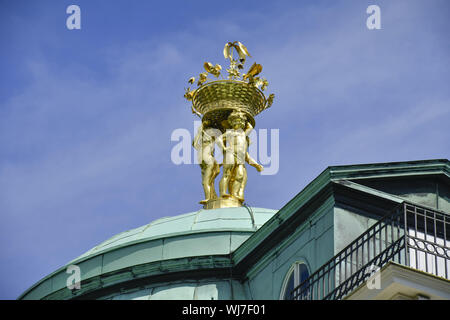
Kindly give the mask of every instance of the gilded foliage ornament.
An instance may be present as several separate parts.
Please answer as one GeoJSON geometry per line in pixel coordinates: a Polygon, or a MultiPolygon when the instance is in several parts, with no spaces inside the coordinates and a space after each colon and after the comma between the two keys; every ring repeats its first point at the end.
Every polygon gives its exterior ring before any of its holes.
{"type": "MultiPolygon", "coordinates": [[[[184,97],[188,100],[193,102],[193,112],[199,114],[205,114],[210,111],[214,111],[214,107],[212,104],[214,94],[217,98],[217,102],[223,102],[215,105],[216,110],[219,106],[224,107],[225,101],[230,101],[237,100],[232,97],[224,97],[220,98],[220,95],[237,96],[248,96],[248,101],[243,101],[248,105],[243,109],[252,117],[271,106],[275,95],[272,94],[267,97],[262,93],[262,97],[257,97],[259,93],[251,92],[251,89],[237,88],[239,86],[233,86],[227,85],[215,87],[214,90],[205,90],[205,94],[209,91],[216,91],[209,94],[208,99],[212,101],[204,101],[204,97],[199,97],[197,103],[195,97],[200,94],[200,89],[211,83],[218,81],[229,81],[255,88],[258,90],[265,91],[269,84],[267,79],[257,76],[262,72],[263,68],[261,64],[253,63],[246,73],[242,74],[240,70],[243,70],[247,57],[251,57],[245,45],[238,41],[226,43],[223,52],[224,57],[230,61],[229,67],[226,69],[227,75],[225,79],[222,73],[222,66],[218,64],[213,65],[211,62],[205,62],[203,66],[205,71],[199,74],[197,83],[197,88],[186,88],[184,97]],[[261,104],[258,98],[263,98],[262,106],[261,104]],[[233,54],[236,52],[237,56],[233,54]]],[[[192,86],[196,82],[196,77],[191,77],[187,82],[192,86]]],[[[240,109],[231,102],[227,104],[233,109],[240,109]]]]}

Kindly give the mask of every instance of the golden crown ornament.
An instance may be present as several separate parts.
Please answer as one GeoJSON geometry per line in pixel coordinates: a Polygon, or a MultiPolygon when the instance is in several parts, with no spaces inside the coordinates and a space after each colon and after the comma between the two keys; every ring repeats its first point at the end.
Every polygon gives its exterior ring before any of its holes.
{"type": "Polygon", "coordinates": [[[188,82],[192,86],[185,89],[185,98],[192,102],[192,112],[198,115],[203,121],[207,121],[212,127],[219,129],[223,131],[227,129],[226,120],[233,110],[238,110],[245,113],[254,128],[255,122],[254,117],[272,105],[274,97],[274,93],[267,96],[263,93],[268,85],[268,81],[264,78],[258,76],[262,71],[262,65],[254,63],[245,74],[240,73],[244,68],[245,61],[247,56],[251,57],[247,49],[241,42],[236,41],[226,43],[223,52],[225,59],[230,59],[230,66],[226,70],[228,74],[226,80],[222,74],[222,66],[218,64],[214,65],[208,61],[203,64],[205,72],[200,73],[197,82],[195,77],[190,78],[188,82]],[[233,59],[233,51],[237,52],[238,57],[233,59]],[[191,89],[196,84],[197,88],[191,89]]]}

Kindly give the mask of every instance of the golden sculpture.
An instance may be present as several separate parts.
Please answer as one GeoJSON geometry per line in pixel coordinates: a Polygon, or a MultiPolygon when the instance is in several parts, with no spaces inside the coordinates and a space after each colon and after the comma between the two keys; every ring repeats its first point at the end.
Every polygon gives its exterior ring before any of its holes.
{"type": "Polygon", "coordinates": [[[229,129],[219,138],[218,143],[224,152],[223,175],[219,185],[221,198],[227,198],[232,197],[243,203],[244,201],[244,191],[247,180],[247,174],[245,166],[245,162],[246,162],[253,166],[259,171],[263,171],[263,166],[257,163],[248,153],[249,138],[246,132],[250,132],[252,128],[248,122],[246,116],[243,112],[234,110],[229,116],[227,120],[232,130],[229,129]]]}
{"type": "MultiPolygon", "coordinates": [[[[244,203],[244,191],[247,181],[246,162],[261,172],[264,168],[249,156],[248,149],[250,143],[248,135],[253,129],[255,125],[255,116],[272,105],[274,97],[273,93],[266,97],[263,92],[268,87],[268,81],[257,76],[263,71],[260,64],[254,63],[244,75],[239,71],[243,69],[247,57],[251,57],[247,49],[240,41],[226,43],[223,52],[225,58],[230,60],[230,66],[226,70],[228,75],[226,80],[221,73],[223,67],[218,64],[214,65],[206,61],[203,66],[206,72],[199,73],[196,89],[186,88],[184,96],[187,100],[192,101],[191,111],[202,119],[202,123],[192,144],[198,152],[202,176],[202,181],[205,197],[200,203],[204,205],[204,209],[240,206],[244,203]],[[214,149],[216,144],[223,150],[223,164],[218,164],[214,156],[214,149]],[[215,190],[214,183],[222,165],[223,175],[219,184],[220,195],[218,198],[215,190]],[[233,58],[233,49],[238,53],[238,59],[233,58]],[[215,79],[207,78],[211,74],[215,79]]],[[[189,85],[194,85],[196,78],[192,76],[188,81],[189,85]]]]}
{"type": "Polygon", "coordinates": [[[220,166],[215,159],[214,154],[215,138],[213,134],[211,136],[208,132],[208,122],[206,121],[201,124],[198,130],[198,132],[194,139],[192,144],[194,148],[198,150],[198,158],[201,170],[202,178],[202,184],[204,191],[205,195],[205,199],[199,202],[202,204],[206,204],[210,200],[217,199],[217,195],[215,191],[214,181],[217,176],[220,172],[220,166]]]}

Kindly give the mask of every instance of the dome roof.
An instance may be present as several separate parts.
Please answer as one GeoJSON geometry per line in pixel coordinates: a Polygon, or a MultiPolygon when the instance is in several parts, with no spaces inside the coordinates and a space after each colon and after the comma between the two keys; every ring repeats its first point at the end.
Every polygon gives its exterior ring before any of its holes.
{"type": "MultiPolygon", "coordinates": [[[[131,268],[138,269],[133,271],[134,275],[140,272],[146,275],[157,273],[163,268],[168,273],[176,260],[176,272],[191,269],[193,263],[183,259],[195,259],[201,257],[229,255],[246,240],[277,212],[276,210],[248,207],[227,208],[204,210],[158,219],[148,224],[118,234],[98,245],[41,280],[25,292],[19,299],[41,299],[45,297],[65,295],[67,275],[66,270],[69,265],[76,265],[80,268],[82,282],[120,273],[131,268]]],[[[125,275],[120,278],[113,281],[126,281],[125,275]]],[[[92,286],[89,290],[95,290],[92,286]]]]}
{"type": "Polygon", "coordinates": [[[72,262],[83,260],[88,257],[126,246],[142,242],[178,236],[196,234],[201,233],[227,231],[242,232],[254,232],[278,211],[263,208],[245,207],[236,207],[234,208],[226,208],[206,210],[202,209],[198,211],[170,217],[166,217],[155,220],[150,223],[137,228],[122,232],[110,238],[74,260],[72,262]]]}

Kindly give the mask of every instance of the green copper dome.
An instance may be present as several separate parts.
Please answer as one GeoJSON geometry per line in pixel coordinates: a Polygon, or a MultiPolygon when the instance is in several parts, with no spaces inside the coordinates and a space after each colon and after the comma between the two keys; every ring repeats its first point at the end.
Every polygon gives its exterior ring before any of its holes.
{"type": "MultiPolygon", "coordinates": [[[[201,210],[176,216],[161,218],[141,227],[123,232],[114,236],[72,261],[72,263],[104,252],[146,241],[151,241],[164,238],[170,238],[180,236],[189,238],[198,237],[192,235],[202,233],[213,233],[230,231],[237,232],[254,232],[271,217],[276,211],[267,209],[247,207],[237,207],[235,208],[227,208],[207,210],[201,210]]],[[[200,251],[196,251],[197,254],[209,254],[212,248],[209,246],[202,246],[200,251]]],[[[189,247],[185,247],[185,254],[189,254],[189,247]]],[[[229,237],[226,234],[221,236],[229,237]]]]}
{"type": "Polygon", "coordinates": [[[103,242],[43,279],[22,294],[18,299],[64,299],[71,298],[73,294],[83,294],[118,283],[125,282],[140,276],[145,277],[167,273],[214,267],[221,258],[231,253],[277,212],[276,210],[248,207],[238,207],[204,210],[159,219],[140,227],[120,233],[103,242]],[[67,289],[66,282],[69,275],[66,271],[69,265],[77,265],[81,271],[81,289],[74,293],[67,289]]]}

